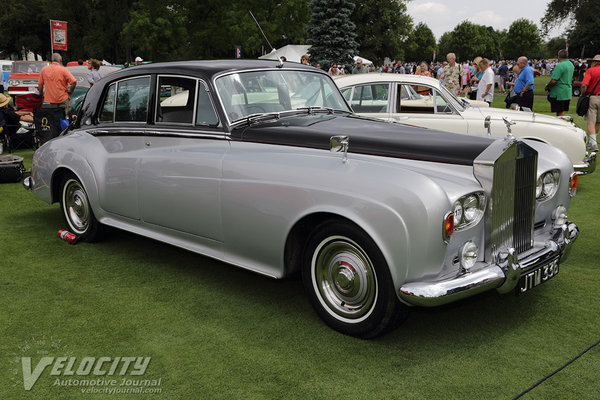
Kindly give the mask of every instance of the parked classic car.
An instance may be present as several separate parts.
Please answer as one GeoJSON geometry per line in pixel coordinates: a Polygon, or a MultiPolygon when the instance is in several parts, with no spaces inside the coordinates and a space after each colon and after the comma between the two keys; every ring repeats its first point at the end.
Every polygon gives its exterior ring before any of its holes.
{"type": "Polygon", "coordinates": [[[47,204],[59,202],[68,229],[86,241],[98,240],[105,224],[146,236],[278,279],[299,271],[312,304],[325,323],[346,334],[368,339],[403,322],[410,306],[436,306],[490,290],[525,293],[556,275],[578,234],[578,227],[567,219],[567,209],[577,187],[577,177],[566,154],[541,142],[471,137],[390,123],[354,115],[330,76],[310,66],[256,60],[229,60],[150,64],[112,73],[89,90],[76,123],[65,133],[41,146],[33,156],[32,175],[22,183],[47,204]],[[176,102],[164,102],[168,96],[180,96],[176,102]]]}
{"type": "Polygon", "coordinates": [[[27,94],[39,94],[37,90],[38,82],[41,70],[50,63],[46,61],[13,61],[11,69],[11,73],[9,77],[9,84],[8,89],[9,95],[13,96],[27,94]]]}
{"type": "Polygon", "coordinates": [[[541,114],[496,108],[488,108],[472,107],[449,92],[437,79],[414,75],[390,74],[360,74],[345,76],[334,80],[357,114],[381,119],[451,132],[476,135],[504,136],[508,133],[503,119],[507,118],[516,123],[512,128],[512,134],[518,138],[535,140],[553,145],[565,152],[572,161],[575,169],[580,174],[590,174],[596,169],[596,152],[586,152],[587,134],[571,121],[541,114]],[[427,95],[415,97],[417,88],[428,91],[427,95]],[[374,106],[371,99],[374,93],[379,95],[378,103],[374,106]],[[427,98],[427,103],[423,102],[423,97],[427,98]]]}
{"type": "Polygon", "coordinates": [[[0,93],[4,93],[4,92],[8,87],[8,82],[10,74],[12,62],[11,60],[0,60],[0,93]]]}

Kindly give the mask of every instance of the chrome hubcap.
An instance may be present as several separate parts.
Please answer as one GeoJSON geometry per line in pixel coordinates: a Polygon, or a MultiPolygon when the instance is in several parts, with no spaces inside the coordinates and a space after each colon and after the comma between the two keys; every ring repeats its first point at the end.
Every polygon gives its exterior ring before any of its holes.
{"type": "Polygon", "coordinates": [[[321,301],[329,311],[340,317],[354,320],[366,318],[370,313],[375,303],[377,292],[377,288],[374,269],[369,259],[365,253],[357,244],[342,237],[330,237],[323,241],[317,248],[313,257],[312,269],[313,273],[313,284],[321,301]]]}
{"type": "Polygon", "coordinates": [[[64,203],[64,211],[69,223],[71,229],[77,234],[81,234],[85,232],[89,226],[90,214],[90,209],[87,196],[81,185],[75,180],[69,180],[65,186],[63,194],[64,203]]]}

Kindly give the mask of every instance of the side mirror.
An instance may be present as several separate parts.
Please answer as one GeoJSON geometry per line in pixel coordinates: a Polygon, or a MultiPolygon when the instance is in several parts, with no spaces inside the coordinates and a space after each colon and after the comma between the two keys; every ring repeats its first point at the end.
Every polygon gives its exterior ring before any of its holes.
{"type": "Polygon", "coordinates": [[[487,115],[484,121],[484,127],[485,129],[486,127],[488,136],[491,136],[491,116],[487,115]]]}
{"type": "Polygon", "coordinates": [[[349,136],[338,135],[330,137],[330,152],[343,152],[343,160],[342,158],[343,163],[347,163],[347,153],[349,145],[349,136]]]}

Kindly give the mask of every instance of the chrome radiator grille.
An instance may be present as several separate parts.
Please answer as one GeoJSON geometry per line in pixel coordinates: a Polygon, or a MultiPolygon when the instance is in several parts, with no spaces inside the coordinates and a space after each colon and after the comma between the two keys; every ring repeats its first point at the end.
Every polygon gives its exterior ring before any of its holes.
{"type": "Polygon", "coordinates": [[[518,254],[532,248],[535,197],[535,192],[537,161],[537,152],[518,141],[499,157],[494,164],[491,212],[492,216],[491,233],[491,246],[496,252],[513,246],[518,254]]]}

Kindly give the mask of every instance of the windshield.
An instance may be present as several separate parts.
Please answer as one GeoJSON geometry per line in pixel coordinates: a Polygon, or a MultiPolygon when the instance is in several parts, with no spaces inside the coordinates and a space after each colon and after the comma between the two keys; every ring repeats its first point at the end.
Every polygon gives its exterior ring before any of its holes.
{"type": "Polygon", "coordinates": [[[14,62],[12,65],[12,73],[29,74],[39,74],[43,68],[50,63],[44,62],[30,62],[32,63],[24,62],[14,62]]]}
{"type": "Polygon", "coordinates": [[[224,76],[216,79],[216,87],[228,118],[232,123],[251,115],[265,113],[274,113],[306,107],[323,107],[351,112],[338,89],[329,77],[319,73],[307,71],[279,70],[264,70],[239,73],[224,76]]]}
{"type": "Polygon", "coordinates": [[[444,92],[446,96],[445,96],[448,100],[448,102],[452,104],[461,111],[464,111],[466,108],[466,104],[461,100],[453,93],[448,90],[444,85],[440,85],[441,92],[444,92]]]}

